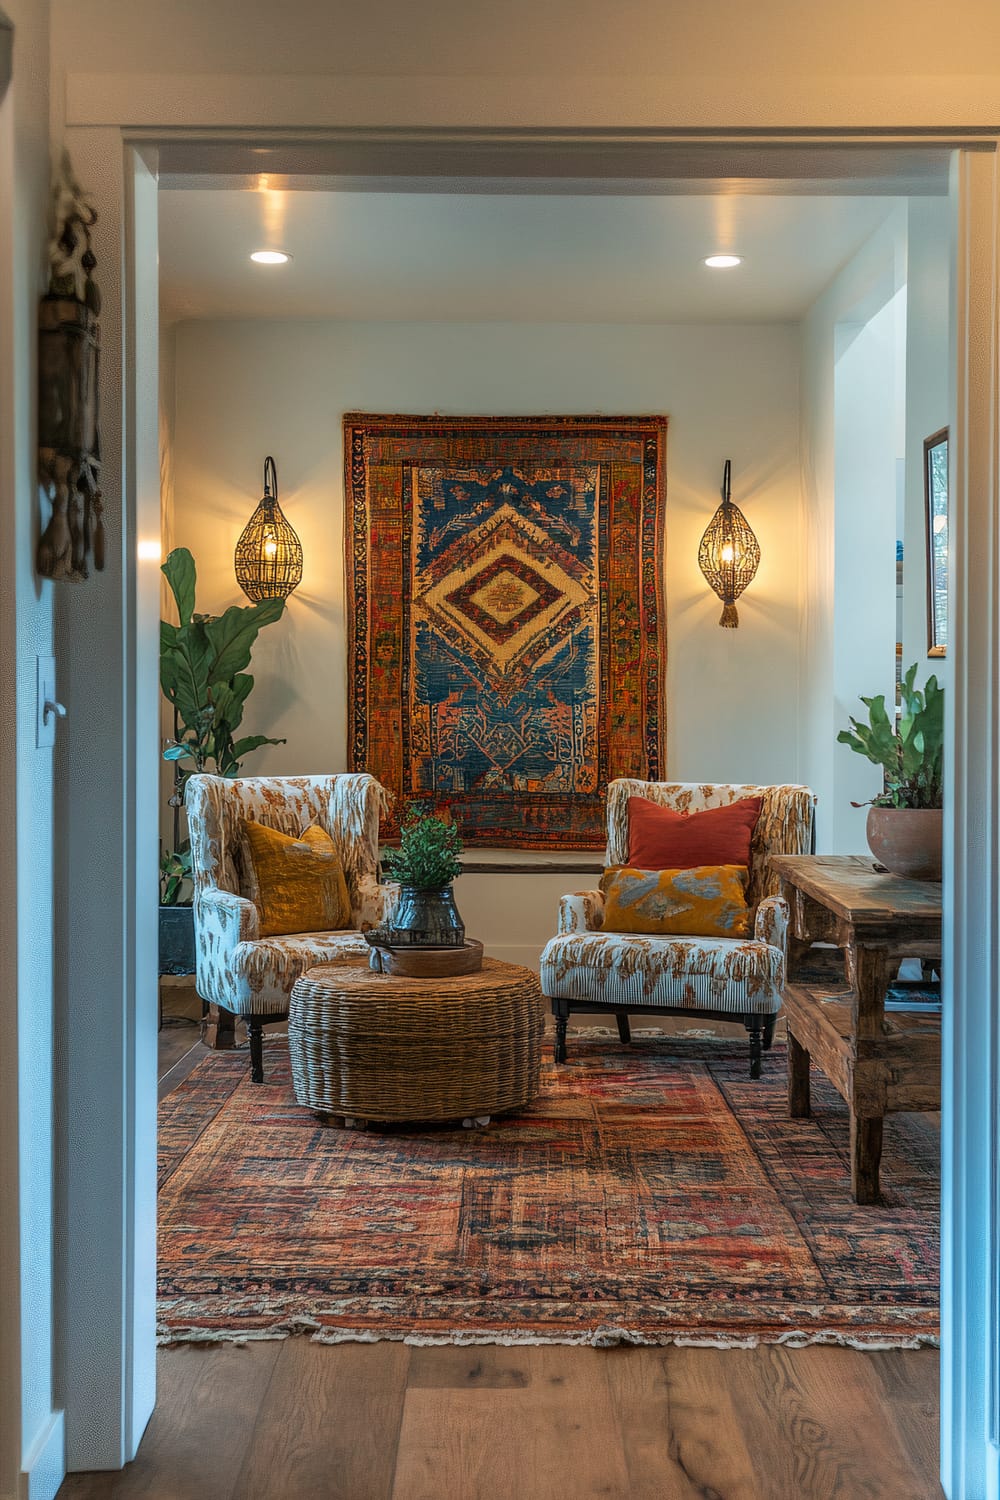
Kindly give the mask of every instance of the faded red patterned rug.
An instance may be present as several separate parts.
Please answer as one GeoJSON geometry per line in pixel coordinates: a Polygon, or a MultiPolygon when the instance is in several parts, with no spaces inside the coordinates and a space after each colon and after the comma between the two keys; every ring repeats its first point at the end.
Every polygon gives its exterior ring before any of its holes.
{"type": "Polygon", "coordinates": [[[938,1133],[921,1115],[887,1119],[882,1175],[884,1204],[859,1208],[849,1197],[847,1109],[823,1078],[813,1073],[814,1118],[786,1118],[784,1054],[775,1048],[758,1083],[748,1079],[745,1044],[663,1036],[626,1049],[605,1042],[575,1041],[569,1067],[545,1066],[542,1092],[529,1110],[480,1130],[398,1127],[368,1132],[326,1128],[293,1101],[286,1043],[268,1042],[266,1085],[250,1085],[245,1054],[211,1054],[161,1104],[160,1318],[163,1340],[275,1336],[306,1330],[322,1340],[405,1338],[418,1342],[745,1343],[823,1341],[887,1347],[934,1341],[937,1331],[938,1237],[938,1133]]]}

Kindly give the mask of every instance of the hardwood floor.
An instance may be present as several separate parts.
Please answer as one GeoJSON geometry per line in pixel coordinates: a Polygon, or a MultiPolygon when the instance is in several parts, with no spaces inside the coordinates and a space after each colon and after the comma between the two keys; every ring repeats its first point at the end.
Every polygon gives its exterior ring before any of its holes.
{"type": "MultiPolygon", "coordinates": [[[[192,978],[160,978],[160,1005],[161,1023],[158,1035],[158,1077],[162,1082],[176,1064],[183,1059],[200,1040],[201,1002],[195,991],[192,978]]],[[[160,1098],[165,1093],[161,1087],[160,1098]]]]}
{"type": "MultiPolygon", "coordinates": [[[[159,1403],[136,1460],[122,1473],[69,1476],[58,1500],[551,1500],[567,1494],[577,1500],[942,1500],[937,1474],[938,1358],[933,1350],[863,1353],[837,1348],[726,1350],[684,1348],[596,1350],[558,1346],[409,1347],[396,1344],[322,1346],[297,1338],[247,1345],[175,1346],[159,1353],[159,1403]]],[[[160,1032],[161,1093],[174,1086],[204,1053],[195,1027],[167,1027],[160,1032]]],[[[199,1014],[192,987],[179,985],[164,990],[164,1014],[199,1014]]]]}
{"type": "Polygon", "coordinates": [[[837,1348],[726,1350],[676,1348],[596,1350],[563,1347],[412,1347],[396,1344],[322,1346],[296,1338],[247,1346],[173,1347],[160,1352],[160,1401],[135,1462],[121,1473],[69,1476],[58,1500],[387,1500],[598,1500],[935,1500],[942,1495],[936,1476],[937,1356],[929,1350],[864,1354],[837,1348]]]}

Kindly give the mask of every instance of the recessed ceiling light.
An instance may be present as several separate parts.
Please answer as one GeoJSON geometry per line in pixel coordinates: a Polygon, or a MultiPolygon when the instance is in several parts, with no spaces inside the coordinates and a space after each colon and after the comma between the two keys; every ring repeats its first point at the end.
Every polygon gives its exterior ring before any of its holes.
{"type": "Polygon", "coordinates": [[[250,259],[256,263],[266,265],[277,265],[284,264],[292,258],[288,253],[277,250],[263,249],[251,252],[250,259]]]}
{"type": "Polygon", "coordinates": [[[704,258],[703,262],[707,267],[714,268],[729,268],[737,266],[742,263],[742,257],[734,254],[714,254],[704,258]]]}

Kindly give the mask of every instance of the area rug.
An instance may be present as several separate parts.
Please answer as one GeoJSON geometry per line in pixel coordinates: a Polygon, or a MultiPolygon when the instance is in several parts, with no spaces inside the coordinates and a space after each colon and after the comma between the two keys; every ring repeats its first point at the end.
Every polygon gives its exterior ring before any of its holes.
{"type": "Polygon", "coordinates": [[[922,1116],[892,1116],[886,1122],[882,1205],[858,1208],[849,1195],[847,1110],[823,1078],[813,1074],[814,1117],[786,1119],[784,1058],[776,1047],[759,1082],[748,1079],[745,1044],[683,1037],[641,1041],[628,1050],[600,1041],[574,1041],[568,1067],[545,1066],[542,1093],[529,1109],[482,1129],[390,1127],[370,1132],[324,1127],[293,1099],[286,1042],[268,1041],[266,1084],[252,1086],[243,1054],[213,1053],[160,1104],[159,1318],[162,1341],[261,1338],[308,1331],[321,1341],[400,1339],[417,1342],[709,1343],[717,1346],[823,1342],[887,1348],[936,1341],[938,1131],[922,1116]]]}
{"type": "Polygon", "coordinates": [[[604,844],[604,789],[618,775],[654,780],[663,776],[665,633],[662,581],[666,417],[452,418],[350,414],[344,419],[349,665],[349,769],[370,771],[396,796],[396,805],[382,836],[393,837],[401,813],[414,801],[451,811],[466,844],[529,848],[598,848],[604,844]]]}

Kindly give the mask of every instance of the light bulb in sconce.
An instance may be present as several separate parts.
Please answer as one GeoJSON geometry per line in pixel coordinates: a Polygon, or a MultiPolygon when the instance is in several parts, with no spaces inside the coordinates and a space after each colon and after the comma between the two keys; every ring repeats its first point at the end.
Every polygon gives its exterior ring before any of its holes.
{"type": "Polygon", "coordinates": [[[723,546],[721,553],[721,558],[724,563],[732,563],[734,559],[734,549],[731,543],[723,546]]]}
{"type": "Polygon", "coordinates": [[[286,598],[301,582],[303,566],[303,551],[298,536],[284,515],[278,503],[276,465],[269,455],[264,462],[264,494],[238,541],[235,552],[235,569],[237,581],[247,597],[256,602],[271,598],[286,598]]]}

